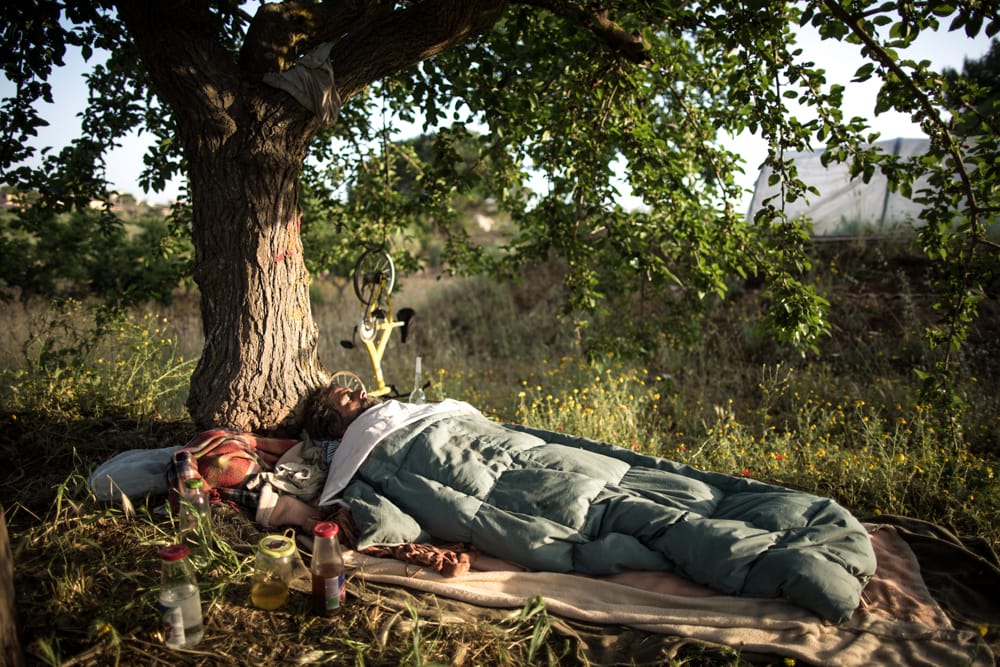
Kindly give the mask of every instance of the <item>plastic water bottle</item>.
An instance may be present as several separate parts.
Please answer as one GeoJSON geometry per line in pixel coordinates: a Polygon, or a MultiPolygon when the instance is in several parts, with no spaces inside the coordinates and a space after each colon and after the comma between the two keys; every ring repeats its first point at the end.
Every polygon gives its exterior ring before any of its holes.
{"type": "Polygon", "coordinates": [[[421,357],[417,355],[415,365],[415,371],[414,388],[410,394],[408,400],[409,403],[414,404],[421,404],[425,403],[426,399],[422,384],[422,380],[421,357]]]}
{"type": "Polygon", "coordinates": [[[331,522],[321,522],[314,527],[314,545],[311,565],[312,587],[312,604],[313,612],[322,616],[330,616],[339,610],[346,598],[344,564],[339,542],[339,527],[331,522]]]}
{"type": "Polygon", "coordinates": [[[180,500],[180,508],[179,512],[182,541],[206,551],[211,547],[213,536],[212,529],[211,506],[208,496],[204,489],[203,479],[194,478],[186,480],[184,493],[180,500]]]}
{"type": "Polygon", "coordinates": [[[161,620],[163,627],[164,643],[170,648],[190,648],[200,642],[204,633],[200,594],[193,568],[188,560],[189,550],[188,545],[176,544],[162,548],[159,553],[161,560],[161,586],[159,597],[161,620]]]}

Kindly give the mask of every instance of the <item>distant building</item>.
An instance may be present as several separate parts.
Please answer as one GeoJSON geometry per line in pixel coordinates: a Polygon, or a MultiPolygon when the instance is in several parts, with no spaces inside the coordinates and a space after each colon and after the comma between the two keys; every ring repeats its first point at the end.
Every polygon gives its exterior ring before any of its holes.
{"type": "MultiPolygon", "coordinates": [[[[882,234],[901,227],[919,224],[918,215],[922,209],[921,205],[889,189],[887,177],[877,170],[867,184],[860,176],[852,180],[849,163],[833,163],[828,166],[821,164],[821,152],[799,153],[788,156],[793,158],[801,181],[820,190],[820,195],[809,195],[795,202],[785,204],[785,211],[789,218],[807,217],[812,222],[813,236],[853,236],[861,234],[882,234]]],[[[925,154],[929,147],[929,140],[899,138],[875,143],[883,152],[906,158],[925,154]]],[[[764,200],[779,193],[779,185],[769,186],[768,181],[773,171],[768,166],[760,171],[748,212],[749,220],[762,208],[764,200]]],[[[914,191],[924,186],[925,182],[921,180],[914,184],[914,191]]]]}

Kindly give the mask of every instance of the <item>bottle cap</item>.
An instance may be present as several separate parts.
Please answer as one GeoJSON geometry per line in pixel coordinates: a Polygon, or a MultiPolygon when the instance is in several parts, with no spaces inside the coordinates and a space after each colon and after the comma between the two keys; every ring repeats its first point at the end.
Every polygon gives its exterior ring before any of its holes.
{"type": "Polygon", "coordinates": [[[282,535],[267,535],[258,542],[258,547],[261,552],[273,558],[282,558],[290,556],[295,552],[295,543],[289,538],[282,535]]]}
{"type": "Polygon", "coordinates": [[[200,478],[192,478],[185,481],[185,486],[190,489],[201,488],[204,486],[203,480],[200,478]]]}
{"type": "Polygon", "coordinates": [[[330,522],[323,522],[316,524],[313,531],[315,536],[320,538],[330,537],[339,533],[339,527],[336,523],[330,522]]]}
{"type": "Polygon", "coordinates": [[[170,562],[177,561],[186,557],[189,555],[190,550],[188,546],[183,544],[173,544],[162,548],[159,553],[162,560],[170,562]]]}

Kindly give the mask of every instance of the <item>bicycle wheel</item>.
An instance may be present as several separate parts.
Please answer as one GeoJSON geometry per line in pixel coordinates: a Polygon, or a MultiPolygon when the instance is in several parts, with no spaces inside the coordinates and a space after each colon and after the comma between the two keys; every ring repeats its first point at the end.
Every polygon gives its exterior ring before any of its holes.
{"type": "Polygon", "coordinates": [[[334,373],[331,378],[330,384],[334,384],[342,386],[352,390],[360,389],[367,391],[366,387],[360,377],[356,374],[350,371],[345,370],[341,370],[334,373]]]}
{"type": "Polygon", "coordinates": [[[369,249],[364,252],[358,260],[354,268],[353,279],[354,290],[358,298],[367,308],[373,306],[372,302],[377,294],[388,295],[393,289],[396,275],[394,265],[388,252],[378,249],[369,249]]]}

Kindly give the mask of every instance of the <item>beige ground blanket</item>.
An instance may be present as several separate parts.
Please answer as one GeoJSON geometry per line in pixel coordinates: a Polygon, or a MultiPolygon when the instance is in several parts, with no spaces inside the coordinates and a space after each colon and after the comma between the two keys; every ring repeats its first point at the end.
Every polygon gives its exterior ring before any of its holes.
{"type": "MultiPolygon", "coordinates": [[[[575,627],[603,626],[606,639],[610,625],[618,629],[618,635],[631,633],[621,625],[641,631],[738,648],[743,653],[793,658],[800,663],[846,667],[854,665],[995,665],[989,644],[973,629],[957,629],[926,586],[917,558],[900,533],[906,532],[891,525],[868,525],[879,564],[876,574],[864,591],[862,603],[849,622],[834,626],[795,606],[780,601],[720,595],[670,574],[643,572],[592,578],[569,574],[524,571],[494,559],[478,558],[469,574],[448,579],[432,571],[391,559],[373,558],[349,551],[346,557],[357,594],[372,593],[378,584],[415,590],[473,605],[463,610],[475,616],[475,608],[520,609],[535,596],[541,596],[550,615],[579,622],[575,627]]],[[[617,662],[614,650],[604,656],[589,653],[590,660],[617,662]]],[[[439,615],[461,616],[463,611],[437,606],[439,615]]],[[[636,662],[643,662],[632,646],[624,654],[636,662]]],[[[985,625],[990,639],[998,627],[985,625]]]]}

